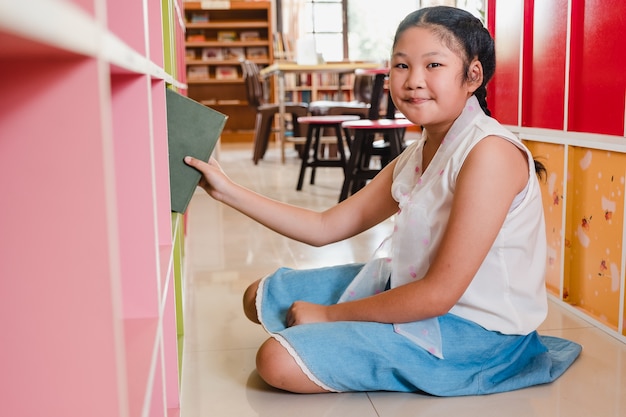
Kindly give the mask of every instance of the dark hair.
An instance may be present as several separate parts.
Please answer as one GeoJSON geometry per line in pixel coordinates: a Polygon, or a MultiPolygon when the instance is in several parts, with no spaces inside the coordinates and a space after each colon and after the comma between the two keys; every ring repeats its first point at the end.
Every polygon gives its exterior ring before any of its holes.
{"type": "MultiPolygon", "coordinates": [[[[474,93],[486,115],[492,116],[487,104],[487,93],[486,86],[494,74],[496,62],[494,40],[481,21],[470,13],[464,10],[447,6],[436,6],[419,9],[406,16],[398,26],[393,43],[394,48],[400,36],[408,29],[414,27],[421,27],[428,28],[438,35],[450,50],[457,52],[463,61],[465,80],[470,80],[469,66],[473,59],[480,61],[483,71],[483,78],[482,83],[474,93]]],[[[542,178],[546,171],[545,167],[541,162],[534,160],[535,172],[542,178]]]]}

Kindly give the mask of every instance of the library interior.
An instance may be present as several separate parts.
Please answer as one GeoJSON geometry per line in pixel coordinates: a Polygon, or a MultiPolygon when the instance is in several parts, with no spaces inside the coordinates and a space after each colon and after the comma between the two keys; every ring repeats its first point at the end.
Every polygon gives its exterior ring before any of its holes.
{"type": "MultiPolygon", "coordinates": [[[[0,77],[5,80],[0,98],[0,184],[6,199],[0,219],[0,319],[3,326],[0,366],[6,416],[194,417],[217,416],[317,417],[492,416],[626,416],[626,62],[621,37],[626,31],[626,3],[621,0],[302,0],[33,0],[0,2],[0,77]],[[385,284],[350,306],[398,293],[406,255],[386,238],[393,235],[422,242],[467,243],[450,263],[461,263],[491,238],[484,260],[528,259],[523,269],[542,271],[533,297],[545,298],[545,312],[533,331],[507,333],[478,320],[471,325],[493,335],[546,342],[544,360],[558,339],[582,348],[576,359],[552,380],[506,389],[531,371],[483,373],[499,352],[471,360],[483,368],[463,384],[506,387],[488,395],[439,393],[428,384],[446,380],[433,368],[422,368],[423,387],[393,367],[392,361],[442,363],[451,347],[443,344],[443,358],[423,346],[426,330],[405,337],[394,319],[383,322],[416,356],[398,358],[384,346],[366,347],[339,331],[320,344],[302,330],[329,323],[291,323],[299,297],[277,310],[285,328],[280,333],[247,318],[265,313],[273,287],[281,298],[298,289],[279,286],[284,267],[297,272],[349,265],[375,265],[385,284]],[[484,81],[489,70],[479,54],[465,59],[471,46],[460,39],[468,27],[447,27],[448,18],[395,32],[406,16],[421,10],[450,11],[439,6],[458,9],[492,39],[495,70],[488,83],[472,90],[443,133],[451,131],[480,103],[480,130],[487,124],[543,169],[514,193],[499,226],[519,218],[535,192],[541,214],[539,245],[505,242],[505,226],[486,236],[499,205],[480,202],[485,211],[453,205],[454,188],[469,190],[466,178],[486,140],[444,155],[454,138],[447,134],[429,155],[437,125],[400,94],[408,90],[454,91],[474,84],[468,77],[444,85],[434,79],[453,67],[475,69],[484,81]],[[263,354],[271,348],[290,358],[289,370],[325,392],[305,395],[278,388],[263,354]],[[444,204],[450,219],[423,212],[424,227],[405,217],[424,209],[399,187],[412,157],[420,158],[410,183],[428,203],[444,204]],[[417,59],[408,53],[429,44],[451,53],[451,65],[430,62],[423,71],[409,71],[417,59]],[[349,210],[351,216],[335,223],[337,241],[317,246],[316,217],[349,210]],[[358,381],[392,378],[405,389],[355,388],[341,380],[345,374],[358,381]],[[355,377],[364,351],[390,360],[355,377]],[[220,164],[194,169],[183,158],[187,156],[220,164]],[[220,201],[220,190],[245,199],[252,205],[220,201]],[[452,223],[462,210],[478,214],[469,223],[452,223]],[[392,195],[370,194],[388,180],[392,195]],[[255,300],[244,298],[262,277],[255,300]],[[330,348],[339,338],[354,351],[330,348]],[[390,212],[385,219],[358,204],[390,212]],[[409,33],[428,40],[407,46],[409,33]],[[416,231],[398,234],[409,221],[416,231]],[[392,54],[401,43],[407,50],[392,54]]],[[[490,287],[469,284],[447,311],[427,318],[441,324],[440,345],[453,332],[444,325],[451,316],[470,322],[497,309],[494,288],[506,282],[503,297],[514,305],[517,287],[506,280],[527,272],[510,270],[490,287]],[[478,311],[473,297],[491,297],[494,306],[478,311]]],[[[434,282],[438,248],[433,244],[424,272],[411,265],[408,285],[434,282]]],[[[346,286],[320,309],[337,312],[349,292],[346,286]]],[[[486,262],[475,265],[476,278],[498,268],[486,262]]],[[[521,310],[513,314],[520,323],[541,312],[521,310]]],[[[494,175],[483,183],[511,188],[494,175]]],[[[333,323],[372,323],[378,320],[347,319],[333,323]]],[[[469,339],[459,352],[478,342],[469,339]]]]}

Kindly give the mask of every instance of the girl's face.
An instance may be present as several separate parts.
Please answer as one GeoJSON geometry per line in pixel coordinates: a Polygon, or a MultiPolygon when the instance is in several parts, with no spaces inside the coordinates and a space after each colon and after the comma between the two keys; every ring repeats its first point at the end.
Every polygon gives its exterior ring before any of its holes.
{"type": "Polygon", "coordinates": [[[392,54],[389,84],[392,97],[396,106],[411,122],[425,127],[432,131],[446,132],[464,108],[466,101],[482,82],[482,67],[476,59],[470,65],[470,77],[471,81],[467,81],[462,58],[448,47],[432,29],[420,27],[413,27],[404,31],[398,39],[392,54]]]}

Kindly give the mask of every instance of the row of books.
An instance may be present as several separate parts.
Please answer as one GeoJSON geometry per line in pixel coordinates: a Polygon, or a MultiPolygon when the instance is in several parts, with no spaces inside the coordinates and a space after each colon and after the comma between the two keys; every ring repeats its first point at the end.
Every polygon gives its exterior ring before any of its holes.
{"type": "MultiPolygon", "coordinates": [[[[340,79],[339,74],[331,73],[317,73],[315,74],[309,73],[303,74],[285,74],[285,85],[287,88],[308,87],[312,87],[314,82],[317,88],[332,87],[337,89],[340,79]]],[[[349,86],[353,83],[353,75],[349,74],[344,74],[341,78],[342,85],[349,86]]]]}
{"type": "Polygon", "coordinates": [[[304,103],[310,103],[312,100],[311,92],[310,90],[308,91],[286,91],[285,94],[285,100],[289,102],[304,103]]]}
{"type": "Polygon", "coordinates": [[[215,66],[212,72],[208,66],[200,65],[187,66],[187,76],[188,80],[208,80],[212,79],[221,80],[236,80],[241,78],[237,66],[215,66]]]}
{"type": "Polygon", "coordinates": [[[259,31],[249,31],[251,30],[241,31],[223,30],[212,33],[207,33],[207,31],[196,29],[191,29],[187,31],[186,42],[204,42],[210,40],[216,40],[220,42],[245,41],[257,41],[261,40],[261,35],[259,31]]]}
{"type": "MultiPolygon", "coordinates": [[[[212,21],[211,16],[211,12],[204,10],[194,10],[186,14],[186,18],[187,22],[194,23],[208,23],[212,21]]],[[[214,4],[213,7],[217,9],[221,9],[230,8],[230,5],[228,1],[221,1],[222,5],[227,7],[221,7],[220,8],[218,4],[214,4]]],[[[204,7],[211,8],[212,6],[210,3],[221,3],[218,1],[205,0],[202,2],[204,7]]],[[[214,21],[223,21],[223,14],[221,19],[217,14],[213,16],[218,18],[214,21]]]]}
{"type": "Polygon", "coordinates": [[[187,15],[187,21],[193,23],[206,23],[210,21],[210,13],[207,11],[193,11],[187,15]]]}
{"type": "Polygon", "coordinates": [[[348,92],[345,92],[340,96],[338,92],[333,92],[327,91],[323,92],[317,91],[314,97],[311,90],[303,90],[299,91],[287,91],[285,94],[285,100],[287,101],[301,103],[309,103],[313,100],[330,101],[344,101],[348,99],[352,95],[348,92]]]}
{"type": "Polygon", "coordinates": [[[268,58],[268,52],[267,47],[249,47],[245,48],[241,47],[234,47],[230,48],[222,47],[207,47],[203,48],[186,48],[186,58],[190,60],[220,61],[225,60],[258,59],[263,59],[268,58]]]}

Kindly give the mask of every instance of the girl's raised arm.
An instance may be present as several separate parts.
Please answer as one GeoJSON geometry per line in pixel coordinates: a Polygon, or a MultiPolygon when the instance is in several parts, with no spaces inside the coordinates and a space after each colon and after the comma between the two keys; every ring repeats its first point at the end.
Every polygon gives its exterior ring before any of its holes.
{"type": "Polygon", "coordinates": [[[360,192],[323,212],[319,212],[270,199],[235,183],[227,177],[215,159],[212,159],[207,163],[188,156],[184,162],[201,172],[203,176],[199,185],[212,197],[230,206],[256,221],[284,236],[315,246],[321,246],[348,238],[364,231],[386,219],[397,211],[397,203],[392,199],[390,190],[394,161],[390,164],[360,192]]]}

